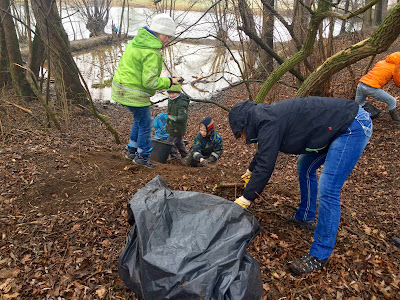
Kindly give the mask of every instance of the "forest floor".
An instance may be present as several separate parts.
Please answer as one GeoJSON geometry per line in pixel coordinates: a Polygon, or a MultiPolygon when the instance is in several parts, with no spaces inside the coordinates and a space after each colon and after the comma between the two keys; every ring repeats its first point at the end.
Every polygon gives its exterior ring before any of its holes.
{"type": "MultiPolygon", "coordinates": [[[[134,194],[157,175],[161,175],[171,189],[211,193],[233,201],[242,190],[233,188],[212,189],[220,182],[239,182],[253,155],[253,147],[236,142],[229,128],[227,112],[211,104],[191,104],[186,139],[191,142],[197,131],[199,122],[206,115],[212,116],[224,142],[224,154],[215,168],[184,168],[176,161],[169,161],[165,164],[156,163],[156,169],[141,168],[123,157],[125,144],[117,145],[112,136],[99,121],[77,107],[69,113],[69,126],[60,131],[40,125],[32,115],[43,121],[43,110],[38,103],[25,103],[3,94],[0,104],[1,139],[0,160],[0,299],[136,299],[132,292],[128,290],[118,276],[118,257],[125,245],[128,229],[126,204],[134,194]],[[21,107],[30,108],[31,114],[26,113],[21,107]]],[[[392,125],[386,106],[379,102],[371,101],[384,111],[374,122],[374,133],[361,158],[342,189],[342,215],[335,248],[327,268],[313,274],[300,277],[292,275],[288,270],[288,262],[308,253],[313,234],[286,223],[282,214],[294,214],[299,200],[299,190],[296,168],[296,156],[283,154],[279,156],[273,176],[257,203],[250,209],[261,225],[261,231],[249,246],[249,252],[259,263],[263,281],[264,299],[400,299],[400,250],[392,242],[392,238],[400,235],[399,183],[400,179],[400,132],[392,125]]],[[[119,133],[123,142],[127,142],[132,121],[129,112],[119,105],[99,105],[99,109],[119,133]]],[[[343,70],[332,79],[333,97],[351,98],[355,84],[350,72],[343,70]]],[[[229,90],[218,96],[218,102],[229,108],[241,100],[248,100],[243,85],[229,90]]],[[[280,84],[271,94],[269,100],[273,101],[293,97],[294,91],[280,84]]],[[[388,51],[379,55],[377,60],[400,49],[400,42],[396,41],[388,51]]],[[[360,74],[370,60],[364,59],[354,67],[355,74],[360,74]]],[[[393,96],[400,97],[400,90],[391,84],[386,88],[393,96]]],[[[154,107],[153,116],[166,109],[154,107]]]]}

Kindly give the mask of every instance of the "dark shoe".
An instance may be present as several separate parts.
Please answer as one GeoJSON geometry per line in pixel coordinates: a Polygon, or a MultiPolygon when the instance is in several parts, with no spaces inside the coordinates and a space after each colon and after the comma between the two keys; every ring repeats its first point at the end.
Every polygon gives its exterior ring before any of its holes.
{"type": "Polygon", "coordinates": [[[362,107],[363,109],[369,113],[370,113],[371,120],[372,119],[378,118],[378,117],[381,112],[382,111],[370,103],[368,102],[366,102],[362,107]]]}
{"type": "Polygon", "coordinates": [[[392,240],[393,243],[398,247],[400,247],[400,238],[396,237],[395,236],[392,240]]]}
{"type": "Polygon", "coordinates": [[[148,168],[155,168],[155,165],[150,161],[148,157],[145,157],[137,153],[134,159],[133,160],[134,163],[138,165],[144,166],[148,168]]]}
{"type": "Polygon", "coordinates": [[[283,216],[287,221],[290,224],[312,231],[314,231],[316,227],[316,225],[314,221],[301,221],[297,219],[293,216],[289,215],[283,215],[283,216]]]}
{"type": "Polygon", "coordinates": [[[169,159],[170,160],[174,160],[178,159],[178,155],[175,153],[170,153],[169,156],[168,160],[169,159]]]}
{"type": "Polygon", "coordinates": [[[398,113],[396,108],[394,109],[389,111],[391,117],[395,126],[398,128],[400,128],[400,117],[398,113]]]}
{"type": "Polygon", "coordinates": [[[125,155],[125,158],[131,160],[133,160],[135,157],[136,156],[135,152],[133,152],[127,151],[125,155]]]}
{"type": "Polygon", "coordinates": [[[188,155],[183,158],[182,158],[181,162],[183,165],[191,167],[195,165],[195,162],[192,155],[188,155]]]}
{"type": "Polygon", "coordinates": [[[297,275],[308,274],[321,269],[326,265],[327,265],[329,259],[319,259],[309,254],[307,254],[307,255],[289,264],[289,268],[293,273],[297,275]]]}
{"type": "Polygon", "coordinates": [[[132,160],[134,159],[136,154],[137,148],[129,147],[129,146],[128,144],[125,148],[127,151],[126,155],[125,153],[125,158],[130,159],[128,160],[132,160]]]}

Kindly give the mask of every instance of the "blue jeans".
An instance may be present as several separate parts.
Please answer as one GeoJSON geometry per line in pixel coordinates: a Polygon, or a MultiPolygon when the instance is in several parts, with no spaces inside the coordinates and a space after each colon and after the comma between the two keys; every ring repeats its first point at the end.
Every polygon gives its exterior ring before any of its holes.
{"type": "Polygon", "coordinates": [[[334,140],[330,145],[327,153],[312,153],[300,155],[297,162],[301,195],[301,199],[298,210],[295,215],[297,219],[305,221],[313,220],[316,214],[317,196],[319,200],[319,212],[318,223],[314,235],[314,240],[311,246],[310,254],[320,259],[325,259],[329,257],[333,251],[340,219],[341,208],[340,201],[340,194],[342,186],[358,161],[372,134],[372,123],[369,113],[360,107],[357,115],[354,120],[345,132],[334,140]],[[316,171],[323,163],[324,165],[318,183],[316,171]]]}
{"type": "Polygon", "coordinates": [[[390,111],[396,108],[397,103],[396,99],[385,91],[381,89],[372,87],[360,82],[357,86],[355,100],[360,106],[364,105],[366,101],[366,97],[369,96],[374,98],[380,101],[388,104],[388,107],[389,111],[390,111]]]}
{"type": "Polygon", "coordinates": [[[150,154],[151,148],[151,135],[153,127],[153,122],[151,114],[151,106],[139,107],[126,106],[132,115],[134,119],[130,135],[130,140],[128,146],[130,148],[137,148],[137,152],[143,156],[147,158],[150,154]]]}

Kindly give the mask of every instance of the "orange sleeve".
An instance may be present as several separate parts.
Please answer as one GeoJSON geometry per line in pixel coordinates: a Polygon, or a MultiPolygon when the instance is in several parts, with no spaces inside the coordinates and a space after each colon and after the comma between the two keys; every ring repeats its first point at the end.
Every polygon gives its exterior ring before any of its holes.
{"type": "Polygon", "coordinates": [[[399,87],[400,87],[400,64],[397,64],[394,69],[393,80],[396,86],[399,87]]]}

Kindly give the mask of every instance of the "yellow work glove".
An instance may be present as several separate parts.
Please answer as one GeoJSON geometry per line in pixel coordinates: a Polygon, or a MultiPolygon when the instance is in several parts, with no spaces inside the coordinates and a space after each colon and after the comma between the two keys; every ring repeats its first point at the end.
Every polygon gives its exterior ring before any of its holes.
{"type": "Polygon", "coordinates": [[[251,201],[248,200],[242,196],[238,198],[233,202],[239,205],[245,209],[246,209],[251,205],[251,201]]]}
{"type": "Polygon", "coordinates": [[[246,187],[250,179],[252,173],[251,171],[247,169],[246,171],[241,177],[245,183],[244,186],[245,187],[246,187]]]}

